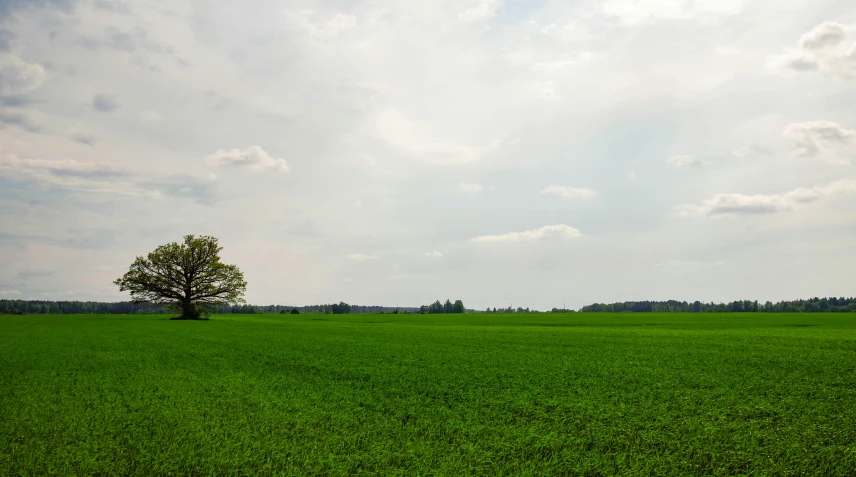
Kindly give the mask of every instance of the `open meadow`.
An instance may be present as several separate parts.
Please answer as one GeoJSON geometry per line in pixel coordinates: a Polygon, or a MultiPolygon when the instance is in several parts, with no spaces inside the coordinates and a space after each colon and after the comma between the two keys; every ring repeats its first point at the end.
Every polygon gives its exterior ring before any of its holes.
{"type": "Polygon", "coordinates": [[[0,475],[537,475],[856,475],[856,314],[575,314],[379,315],[214,315],[210,321],[168,321],[164,315],[46,315],[0,316],[0,475]]]}

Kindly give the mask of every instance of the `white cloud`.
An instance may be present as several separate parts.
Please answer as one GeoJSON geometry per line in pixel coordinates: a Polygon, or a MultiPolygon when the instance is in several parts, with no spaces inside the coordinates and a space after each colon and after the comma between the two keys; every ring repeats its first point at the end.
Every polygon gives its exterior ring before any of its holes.
{"type": "Polygon", "coordinates": [[[545,195],[557,195],[569,199],[576,199],[587,200],[597,197],[597,193],[591,189],[583,188],[579,188],[568,186],[551,185],[545,188],[541,193],[545,195]]]}
{"type": "Polygon", "coordinates": [[[742,146],[732,149],[732,154],[734,157],[741,158],[745,158],[751,155],[752,151],[751,150],[748,146],[742,146]]]}
{"type": "Polygon", "coordinates": [[[627,174],[627,178],[631,180],[637,180],[637,173],[635,172],[628,172],[627,174]]]}
{"type": "Polygon", "coordinates": [[[157,122],[163,119],[161,115],[155,111],[151,110],[144,110],[139,113],[139,118],[141,122],[157,122]]]}
{"type": "Polygon", "coordinates": [[[498,235],[489,235],[479,236],[471,239],[472,242],[485,243],[498,243],[507,242],[530,241],[551,238],[576,238],[582,235],[578,229],[564,225],[549,225],[535,229],[498,235]]]}
{"type": "Polygon", "coordinates": [[[826,48],[840,44],[846,37],[849,31],[853,30],[853,26],[839,24],[834,22],[825,22],[818,25],[801,37],[799,43],[800,47],[807,50],[814,50],[826,48]]]}
{"type": "Polygon", "coordinates": [[[673,259],[665,262],[658,263],[654,265],[657,268],[691,268],[709,266],[721,266],[725,263],[721,261],[711,262],[690,261],[682,260],[677,260],[673,259]]]}
{"type": "Polygon", "coordinates": [[[0,290],[0,298],[12,296],[16,296],[21,295],[20,291],[16,290],[2,289],[4,290],[0,290]]]}
{"type": "Polygon", "coordinates": [[[361,253],[353,253],[346,255],[346,259],[356,262],[362,262],[371,260],[375,260],[378,258],[376,255],[372,255],[361,253]]]}
{"type": "Polygon", "coordinates": [[[685,18],[690,14],[686,10],[686,6],[687,2],[674,0],[606,0],[603,5],[603,10],[606,15],[616,17],[628,23],[639,23],[645,21],[649,21],[660,18],[674,19],[681,18],[685,18]]]}
{"type": "Polygon", "coordinates": [[[375,123],[379,137],[392,146],[414,157],[427,163],[440,165],[465,163],[474,161],[480,158],[482,154],[481,148],[457,143],[449,140],[436,138],[426,133],[417,125],[401,115],[398,111],[387,109],[376,115],[375,123]]]}
{"type": "Polygon", "coordinates": [[[379,162],[377,158],[369,154],[365,153],[359,153],[355,155],[356,161],[358,164],[367,166],[372,167],[379,167],[379,162]]]}
{"type": "Polygon", "coordinates": [[[289,11],[285,13],[285,22],[302,31],[310,38],[314,41],[322,43],[330,41],[343,34],[358,27],[357,17],[355,15],[338,12],[330,16],[324,17],[321,13],[308,9],[298,11],[289,11]]]}
{"type": "Polygon", "coordinates": [[[844,25],[832,22],[824,22],[801,36],[797,48],[786,49],[782,54],[769,56],[767,60],[769,68],[774,71],[786,73],[817,71],[828,76],[838,78],[856,78],[856,44],[846,41],[856,29],[855,25],[844,25]]]}
{"type": "Polygon", "coordinates": [[[700,205],[686,204],[679,205],[675,209],[680,215],[709,215],[707,216],[738,214],[759,214],[793,210],[795,206],[795,202],[782,195],[775,194],[765,195],[748,195],[737,193],[718,194],[718,195],[701,203],[700,205]]]}
{"type": "Polygon", "coordinates": [[[719,194],[698,204],[685,204],[677,205],[674,209],[679,215],[725,216],[740,214],[766,214],[796,210],[802,205],[825,198],[856,193],[856,179],[842,179],[823,186],[817,186],[810,188],[800,188],[781,194],[760,194],[750,195],[738,193],[729,193],[719,194]]]}
{"type": "Polygon", "coordinates": [[[732,154],[733,156],[741,159],[746,158],[753,156],[764,155],[769,155],[773,153],[773,151],[766,147],[754,144],[749,144],[751,145],[741,146],[733,149],[732,154]]]}
{"type": "Polygon", "coordinates": [[[847,129],[832,121],[809,121],[811,122],[794,123],[787,125],[782,132],[783,136],[794,141],[795,147],[793,152],[796,156],[823,160],[827,162],[841,164],[849,163],[849,159],[841,156],[852,157],[856,152],[856,129],[847,129]]]}
{"type": "Polygon", "coordinates": [[[661,19],[667,20],[690,19],[698,16],[711,15],[735,15],[741,12],[747,0],[606,0],[603,4],[603,11],[606,15],[616,17],[627,23],[633,24],[653,21],[661,19]]]}
{"type": "Polygon", "coordinates": [[[428,252],[424,254],[425,256],[433,258],[439,258],[443,257],[443,254],[441,252],[437,251],[431,251],[433,252],[428,252]]]}
{"type": "Polygon", "coordinates": [[[559,99],[558,98],[554,81],[535,81],[529,85],[529,94],[538,99],[551,101],[559,99]]]}
{"type": "Polygon", "coordinates": [[[695,266],[700,264],[702,262],[694,261],[686,261],[676,260],[672,259],[674,260],[669,260],[665,262],[658,263],[653,266],[658,267],[676,267],[695,266]]]}
{"type": "MultiPolygon", "coordinates": [[[[548,61],[540,61],[532,63],[530,68],[533,72],[549,74],[554,74],[563,72],[574,66],[592,61],[596,57],[592,52],[585,51],[580,53],[574,58],[552,59],[548,61]]],[[[548,95],[555,96],[555,85],[551,82],[541,82],[533,84],[536,90],[539,86],[542,90],[549,91],[548,95]]]]}
{"type": "Polygon", "coordinates": [[[560,71],[577,64],[577,60],[554,60],[556,61],[543,62],[539,62],[532,65],[532,71],[554,73],[560,71]]]}
{"type": "Polygon", "coordinates": [[[247,167],[252,170],[267,170],[286,173],[291,171],[285,159],[275,158],[258,146],[251,146],[245,149],[219,150],[212,154],[205,157],[205,161],[210,165],[215,166],[240,166],[247,167]]]}
{"type": "Polygon", "coordinates": [[[715,48],[714,53],[718,55],[725,56],[735,56],[742,55],[741,51],[733,47],[719,46],[715,48]]]}
{"type": "Polygon", "coordinates": [[[461,193],[474,196],[480,194],[484,188],[480,184],[468,183],[459,183],[458,188],[461,193]]]}
{"type": "Polygon", "coordinates": [[[4,54],[0,53],[0,95],[9,94],[18,94],[33,90],[41,85],[45,78],[45,69],[40,65],[27,63],[17,56],[9,54],[4,54]]]}
{"type": "Polygon", "coordinates": [[[213,181],[219,180],[216,174],[212,172],[209,172],[209,179],[213,181]]]}
{"type": "Polygon", "coordinates": [[[350,15],[337,12],[328,20],[324,23],[325,31],[328,35],[336,35],[349,30],[354,29],[357,25],[357,19],[354,15],[350,15]]]}
{"type": "Polygon", "coordinates": [[[494,15],[499,5],[499,0],[477,0],[473,6],[458,13],[458,19],[465,21],[478,21],[488,19],[494,15]]]}
{"type": "Polygon", "coordinates": [[[688,155],[675,155],[668,158],[666,162],[672,165],[677,169],[695,169],[707,167],[711,164],[707,161],[701,160],[688,155]]]}

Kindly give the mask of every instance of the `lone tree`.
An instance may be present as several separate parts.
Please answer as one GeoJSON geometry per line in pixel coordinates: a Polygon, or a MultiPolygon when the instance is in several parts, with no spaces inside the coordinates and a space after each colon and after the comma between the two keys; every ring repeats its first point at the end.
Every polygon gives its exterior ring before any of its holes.
{"type": "Polygon", "coordinates": [[[241,303],[246,303],[243,297],[247,287],[243,275],[236,265],[228,265],[221,263],[219,253],[222,249],[215,237],[186,235],[182,244],[175,242],[158,247],[146,257],[138,256],[126,274],[114,283],[120,287],[120,291],[130,291],[134,304],[147,302],[165,305],[169,309],[181,312],[180,319],[201,319],[204,312],[214,306],[241,303]]]}

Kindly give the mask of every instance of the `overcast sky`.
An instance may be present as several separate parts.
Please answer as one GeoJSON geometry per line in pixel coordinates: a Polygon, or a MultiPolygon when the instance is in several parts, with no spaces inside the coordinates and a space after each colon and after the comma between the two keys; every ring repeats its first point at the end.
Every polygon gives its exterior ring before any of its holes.
{"type": "Polygon", "coordinates": [[[461,297],[467,306],[577,307],[593,302],[644,299],[723,301],[745,299],[774,300],[854,294],[856,275],[856,10],[853,0],[778,0],[286,1],[0,0],[0,298],[126,300],[113,283],[137,256],[190,233],[218,236],[226,263],[236,263],[245,273],[249,303],[297,305],[344,301],[354,304],[416,305],[461,297]]]}

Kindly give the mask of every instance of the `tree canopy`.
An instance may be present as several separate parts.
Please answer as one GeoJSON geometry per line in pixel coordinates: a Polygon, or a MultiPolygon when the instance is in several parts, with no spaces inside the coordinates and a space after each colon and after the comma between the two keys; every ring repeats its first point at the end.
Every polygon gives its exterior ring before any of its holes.
{"type": "Polygon", "coordinates": [[[211,307],[230,304],[245,303],[243,296],[246,290],[246,283],[242,273],[236,265],[228,265],[220,262],[220,252],[222,248],[215,237],[186,235],[182,244],[175,242],[160,246],[145,257],[138,256],[126,274],[114,282],[123,291],[129,291],[134,303],[151,303],[165,305],[168,309],[181,312],[182,319],[198,319],[211,307]]]}
{"type": "Polygon", "coordinates": [[[430,305],[420,307],[420,313],[434,314],[453,313],[465,313],[466,310],[462,301],[457,299],[453,304],[448,298],[443,304],[438,300],[430,305]]]}
{"type": "Polygon", "coordinates": [[[607,304],[597,303],[580,308],[582,312],[856,312],[856,298],[834,297],[813,298],[774,303],[770,301],[762,303],[756,300],[738,300],[727,303],[706,303],[698,301],[692,302],[672,300],[664,301],[632,301],[607,304]]]}

